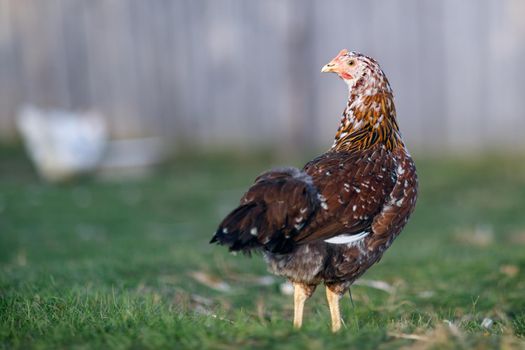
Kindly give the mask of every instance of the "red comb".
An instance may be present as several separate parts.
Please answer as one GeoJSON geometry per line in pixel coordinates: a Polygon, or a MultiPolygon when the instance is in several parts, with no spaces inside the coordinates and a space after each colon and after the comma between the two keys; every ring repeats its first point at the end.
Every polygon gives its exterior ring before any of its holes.
{"type": "Polygon", "coordinates": [[[341,56],[347,55],[348,54],[348,50],[346,49],[342,49],[336,57],[337,58],[341,56]]]}

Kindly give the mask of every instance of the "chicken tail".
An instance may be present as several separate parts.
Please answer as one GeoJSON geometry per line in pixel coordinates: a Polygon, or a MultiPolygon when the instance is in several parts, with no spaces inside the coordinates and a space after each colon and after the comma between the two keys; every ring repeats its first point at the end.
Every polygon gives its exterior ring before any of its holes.
{"type": "Polygon", "coordinates": [[[283,254],[291,252],[296,244],[294,238],[305,225],[318,207],[319,198],[309,176],[295,168],[282,168],[267,172],[259,176],[241,200],[241,204],[224,219],[210,242],[228,246],[230,251],[242,251],[249,254],[251,250],[261,249],[274,253],[279,253],[283,254]]]}
{"type": "Polygon", "coordinates": [[[256,224],[263,211],[261,207],[255,203],[249,203],[240,206],[231,212],[222,222],[210,242],[228,246],[230,251],[248,251],[261,246],[257,239],[259,229],[257,228],[256,224]]]}
{"type": "Polygon", "coordinates": [[[249,254],[254,250],[262,249],[274,252],[285,253],[291,251],[293,247],[293,241],[284,237],[283,235],[268,228],[266,207],[264,203],[255,203],[251,202],[240,206],[231,212],[222,222],[210,242],[228,246],[229,250],[233,252],[240,251],[249,254]]]}

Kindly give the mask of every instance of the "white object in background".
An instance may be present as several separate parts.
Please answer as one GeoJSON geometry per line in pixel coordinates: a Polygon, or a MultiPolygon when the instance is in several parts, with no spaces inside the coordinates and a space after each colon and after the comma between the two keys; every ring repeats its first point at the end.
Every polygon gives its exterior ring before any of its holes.
{"type": "Polygon", "coordinates": [[[105,154],[99,165],[99,170],[97,174],[103,178],[107,179],[127,177],[138,177],[148,175],[155,165],[159,164],[165,157],[165,151],[166,145],[161,137],[145,137],[143,138],[135,138],[115,140],[109,140],[105,154]]]}
{"type": "Polygon", "coordinates": [[[28,106],[21,110],[17,119],[17,125],[25,144],[27,150],[40,175],[50,181],[61,181],[83,173],[90,172],[96,168],[104,152],[107,142],[107,126],[102,116],[94,112],[75,112],[59,110],[43,110],[28,106]]]}

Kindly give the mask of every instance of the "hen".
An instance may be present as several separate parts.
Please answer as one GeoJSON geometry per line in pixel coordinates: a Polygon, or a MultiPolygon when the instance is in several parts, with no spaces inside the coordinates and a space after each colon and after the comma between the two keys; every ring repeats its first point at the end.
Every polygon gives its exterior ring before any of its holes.
{"type": "Polygon", "coordinates": [[[415,166],[402,140],[397,123],[392,90],[385,75],[375,60],[359,53],[342,50],[333,60],[322,68],[322,72],[335,72],[348,84],[349,96],[333,145],[330,150],[306,164],[303,169],[289,168],[271,170],[259,176],[241,199],[240,205],[223,220],[211,241],[228,246],[230,251],[261,251],[271,272],[288,278],[294,286],[294,327],[301,328],[304,303],[313,293],[318,284],[325,283],[333,331],[338,331],[341,326],[339,299],[348,291],[351,284],[379,259],[404,227],[415,206],[417,194],[417,178],[415,166]]]}

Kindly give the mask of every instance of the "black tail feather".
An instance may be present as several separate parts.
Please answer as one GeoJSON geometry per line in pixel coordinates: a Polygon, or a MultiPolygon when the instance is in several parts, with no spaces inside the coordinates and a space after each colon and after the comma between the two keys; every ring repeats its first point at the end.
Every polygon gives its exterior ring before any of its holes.
{"type": "Polygon", "coordinates": [[[210,242],[228,246],[230,251],[241,251],[248,252],[253,249],[260,248],[263,246],[258,240],[258,234],[261,230],[261,223],[259,218],[264,215],[264,208],[254,203],[249,203],[238,207],[227,216],[222,222],[210,242]]]}
{"type": "Polygon", "coordinates": [[[228,246],[229,250],[234,252],[241,251],[248,254],[253,250],[262,249],[276,253],[288,253],[293,249],[294,243],[292,239],[288,238],[281,232],[273,229],[268,225],[266,208],[264,203],[255,203],[251,202],[240,206],[230,213],[219,226],[210,243],[216,243],[222,245],[228,246]]]}

